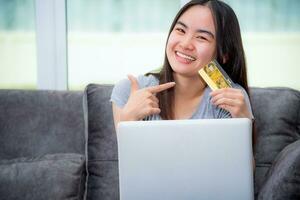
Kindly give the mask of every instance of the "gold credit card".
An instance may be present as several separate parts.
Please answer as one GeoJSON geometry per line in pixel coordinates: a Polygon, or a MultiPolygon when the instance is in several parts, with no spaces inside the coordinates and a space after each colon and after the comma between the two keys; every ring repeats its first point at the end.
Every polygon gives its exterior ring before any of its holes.
{"type": "Polygon", "coordinates": [[[219,63],[215,60],[212,61],[199,70],[199,74],[213,91],[218,89],[225,88],[231,88],[233,83],[232,81],[227,74],[222,68],[219,63]]]}

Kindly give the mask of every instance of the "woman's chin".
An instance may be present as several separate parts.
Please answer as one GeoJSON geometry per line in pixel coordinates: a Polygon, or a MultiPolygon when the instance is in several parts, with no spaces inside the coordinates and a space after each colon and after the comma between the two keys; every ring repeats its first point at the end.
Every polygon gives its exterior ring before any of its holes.
{"type": "Polygon", "coordinates": [[[174,74],[175,76],[179,76],[183,77],[190,78],[194,77],[199,76],[198,72],[185,70],[173,70],[174,72],[174,74]]]}

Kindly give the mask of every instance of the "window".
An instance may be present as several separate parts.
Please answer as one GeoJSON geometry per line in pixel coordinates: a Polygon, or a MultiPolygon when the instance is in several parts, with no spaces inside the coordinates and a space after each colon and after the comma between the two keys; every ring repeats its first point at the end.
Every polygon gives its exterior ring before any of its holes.
{"type": "Polygon", "coordinates": [[[225,0],[235,11],[238,17],[242,31],[247,32],[291,32],[300,31],[300,11],[299,13],[300,5],[300,0],[288,0],[290,1],[275,0],[225,0]]]}
{"type": "MultiPolygon", "coordinates": [[[[66,0],[67,6],[59,0],[0,0],[0,88],[37,88],[37,82],[45,79],[45,86],[39,82],[39,88],[59,89],[66,88],[68,76],[68,84],[70,89],[82,89],[89,83],[115,83],[119,80],[125,78],[128,73],[135,75],[143,74],[161,66],[163,62],[165,44],[169,27],[174,17],[181,5],[189,0],[91,0],[87,1],[81,0],[66,0]],[[67,17],[67,29],[68,58],[65,55],[65,51],[58,44],[65,43],[64,34],[60,37],[56,37],[61,29],[65,30],[64,26],[56,26],[57,22],[65,22],[67,17]],[[37,50],[36,33],[41,39],[37,40],[42,42],[37,50]],[[46,37],[44,32],[54,36],[44,43],[46,37]],[[37,73],[37,60],[42,61],[39,67],[39,73],[37,73]],[[45,30],[44,26],[48,29],[41,34],[35,30],[45,30]],[[40,19],[42,14],[42,19],[40,23],[36,23],[35,18],[40,19]],[[47,21],[54,22],[53,26],[48,26],[47,21]],[[40,6],[46,3],[52,6],[40,6]],[[46,51],[52,48],[53,53],[46,51]],[[61,60],[58,65],[56,59],[61,60]],[[37,1],[39,6],[34,6],[37,1]],[[61,12],[54,9],[64,10],[61,12]],[[67,9],[67,16],[64,15],[67,9]],[[66,63],[68,59],[68,69],[66,63]]],[[[248,67],[249,85],[262,87],[273,86],[285,86],[300,89],[300,80],[297,76],[300,72],[297,58],[300,51],[300,1],[296,0],[285,1],[279,0],[224,0],[235,10],[240,23],[248,67]]]]}
{"type": "Polygon", "coordinates": [[[300,70],[298,66],[298,55],[300,51],[300,1],[296,0],[283,1],[279,0],[225,0],[235,11],[239,20],[242,32],[243,42],[247,60],[249,85],[252,86],[266,87],[273,86],[282,86],[291,87],[296,89],[300,89],[300,80],[298,77],[300,70]]]}
{"type": "MultiPolygon", "coordinates": [[[[80,0],[68,0],[67,4],[68,30],[68,65],[69,89],[81,89],[89,83],[115,83],[119,80],[125,78],[128,73],[139,75],[160,67],[163,61],[165,43],[169,27],[181,4],[187,1],[163,0],[92,0],[88,1],[80,0]]],[[[297,76],[300,72],[297,66],[297,55],[300,50],[300,8],[300,1],[296,0],[285,1],[277,0],[224,0],[235,10],[240,23],[248,68],[249,85],[262,87],[275,86],[285,86],[300,89],[300,83],[297,76]]]]}
{"type": "Polygon", "coordinates": [[[0,71],[0,88],[36,88],[36,83],[37,81],[36,76],[37,72],[36,67],[36,51],[35,25],[34,15],[35,17],[34,6],[34,0],[12,0],[8,1],[4,0],[0,0],[0,71]]]}
{"type": "Polygon", "coordinates": [[[67,5],[68,31],[68,65],[69,89],[81,89],[89,83],[114,83],[121,79],[125,78],[128,73],[136,75],[143,74],[153,70],[161,66],[163,62],[164,52],[164,48],[169,27],[177,11],[180,7],[180,1],[172,0],[92,0],[88,1],[80,0],[68,0],[67,5]]]}

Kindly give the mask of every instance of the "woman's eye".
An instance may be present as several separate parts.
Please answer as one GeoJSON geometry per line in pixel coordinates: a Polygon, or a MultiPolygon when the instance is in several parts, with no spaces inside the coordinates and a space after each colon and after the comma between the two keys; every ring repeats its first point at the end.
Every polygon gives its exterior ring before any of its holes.
{"type": "Polygon", "coordinates": [[[175,30],[181,33],[184,33],[184,30],[180,28],[176,28],[175,30]]]}
{"type": "Polygon", "coordinates": [[[207,42],[207,38],[202,36],[198,36],[197,38],[202,40],[206,40],[207,42]]]}

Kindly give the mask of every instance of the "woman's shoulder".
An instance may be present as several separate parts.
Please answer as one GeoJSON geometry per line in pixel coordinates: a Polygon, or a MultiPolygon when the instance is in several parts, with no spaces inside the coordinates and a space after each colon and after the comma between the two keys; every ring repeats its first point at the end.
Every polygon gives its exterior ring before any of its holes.
{"type": "MultiPolygon", "coordinates": [[[[140,75],[136,77],[138,84],[140,89],[151,86],[158,85],[159,81],[154,75],[140,75]]],[[[122,92],[126,93],[130,92],[131,84],[128,78],[124,78],[115,84],[114,87],[113,92],[122,92]]]]}
{"type": "Polygon", "coordinates": [[[232,87],[237,89],[241,89],[245,90],[242,86],[237,83],[233,83],[232,86],[232,87]]]}
{"type": "Polygon", "coordinates": [[[248,96],[248,94],[245,89],[245,88],[238,84],[239,83],[235,83],[231,86],[233,86],[233,88],[238,89],[240,89],[244,94],[248,96]]]}
{"type": "Polygon", "coordinates": [[[137,77],[137,78],[140,88],[150,87],[151,86],[158,85],[159,83],[159,82],[158,78],[151,74],[149,75],[141,75],[137,77]]]}
{"type": "MultiPolygon", "coordinates": [[[[158,85],[159,81],[154,75],[140,75],[136,77],[140,89],[151,86],[158,85]]],[[[121,87],[122,88],[130,88],[130,82],[128,78],[125,78],[119,81],[119,82],[115,84],[116,89],[117,88],[121,87]]]]}
{"type": "MultiPolygon", "coordinates": [[[[111,101],[115,103],[120,107],[124,106],[128,99],[130,94],[131,88],[131,84],[128,78],[124,78],[115,84],[111,95],[111,101]]],[[[157,78],[155,76],[151,75],[146,76],[144,75],[140,75],[136,77],[136,78],[138,82],[139,86],[140,89],[151,86],[157,85],[159,82],[157,78]]]]}

